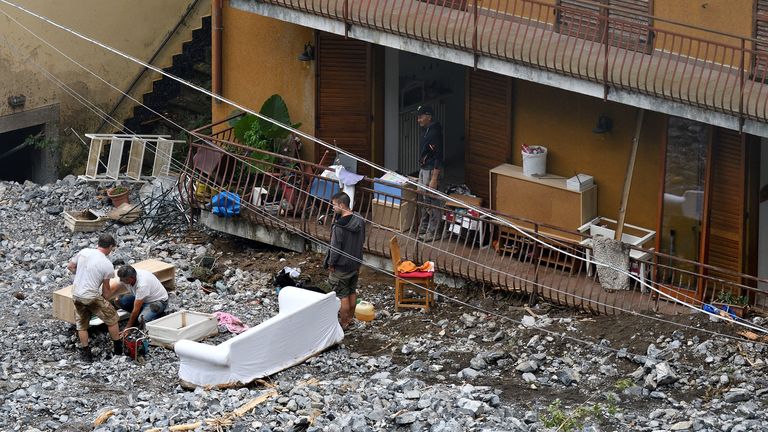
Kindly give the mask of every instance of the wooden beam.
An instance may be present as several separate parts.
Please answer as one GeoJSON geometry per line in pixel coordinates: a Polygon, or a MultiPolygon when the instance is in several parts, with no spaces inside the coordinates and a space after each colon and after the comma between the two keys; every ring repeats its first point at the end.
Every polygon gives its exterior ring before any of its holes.
{"type": "Polygon", "coordinates": [[[636,125],[632,142],[631,152],[629,157],[625,179],[617,221],[617,226],[614,239],[620,241],[622,237],[627,205],[632,179],[639,141],[645,110],[641,108],[637,114],[636,125]]]}

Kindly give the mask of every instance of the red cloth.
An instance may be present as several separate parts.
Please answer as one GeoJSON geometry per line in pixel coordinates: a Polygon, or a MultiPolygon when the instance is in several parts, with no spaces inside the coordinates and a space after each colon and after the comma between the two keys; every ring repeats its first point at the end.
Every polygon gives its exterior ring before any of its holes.
{"type": "Polygon", "coordinates": [[[434,272],[424,272],[418,271],[416,272],[398,273],[397,277],[406,278],[431,278],[434,276],[434,272]]]}

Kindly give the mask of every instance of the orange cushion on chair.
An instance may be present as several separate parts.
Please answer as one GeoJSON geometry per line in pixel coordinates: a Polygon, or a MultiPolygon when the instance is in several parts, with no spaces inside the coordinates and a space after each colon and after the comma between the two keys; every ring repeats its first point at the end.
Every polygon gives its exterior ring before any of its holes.
{"type": "Polygon", "coordinates": [[[434,272],[408,272],[406,273],[398,273],[397,276],[401,278],[430,278],[434,277],[434,272]]]}

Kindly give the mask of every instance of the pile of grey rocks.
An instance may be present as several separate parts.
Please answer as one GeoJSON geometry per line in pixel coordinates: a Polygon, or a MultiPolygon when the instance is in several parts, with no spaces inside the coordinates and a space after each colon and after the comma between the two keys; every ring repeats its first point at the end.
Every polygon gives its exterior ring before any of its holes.
{"type": "MultiPolygon", "coordinates": [[[[603,339],[593,340],[584,335],[585,317],[575,312],[550,316],[538,309],[536,316],[499,304],[494,311],[504,318],[442,300],[434,313],[393,311],[390,287],[367,287],[366,298],[377,305],[377,319],[352,331],[340,345],[287,370],[244,387],[223,389],[183,389],[178,380],[178,361],[173,351],[153,346],[145,362],[108,354],[108,337],[103,329],[93,330],[94,364],[79,361],[74,327],[52,317],[52,292],[72,282],[64,264],[81,248],[94,246],[98,233],[71,233],[65,228],[61,215],[64,210],[109,209],[94,186],[69,176],[51,185],[0,183],[0,327],[0,431],[96,430],[103,431],[165,430],[174,425],[198,424],[197,430],[270,431],[542,431],[546,430],[739,431],[765,430],[768,350],[763,343],[724,337],[675,326],[633,350],[628,339],[612,339],[609,327],[603,339]],[[262,395],[265,400],[243,415],[233,414],[237,408],[262,395]],[[376,343],[380,350],[361,348],[376,343]]],[[[129,263],[152,257],[177,265],[176,290],[171,293],[170,310],[189,309],[203,312],[226,311],[252,327],[277,313],[277,297],[268,271],[239,269],[231,251],[217,251],[212,244],[188,243],[182,232],[160,237],[145,237],[139,223],[106,225],[120,243],[112,258],[129,263]],[[191,273],[202,256],[214,256],[225,269],[213,292],[191,273]]],[[[284,261],[285,253],[264,252],[263,260],[284,261]]],[[[693,315],[687,324],[693,328],[707,319],[693,315]]],[[[218,343],[232,336],[224,332],[206,342],[218,343]]],[[[292,256],[311,266],[317,257],[292,256]]],[[[637,327],[637,337],[643,339],[646,329],[637,327]]],[[[734,334],[724,323],[721,331],[734,334]]]]}

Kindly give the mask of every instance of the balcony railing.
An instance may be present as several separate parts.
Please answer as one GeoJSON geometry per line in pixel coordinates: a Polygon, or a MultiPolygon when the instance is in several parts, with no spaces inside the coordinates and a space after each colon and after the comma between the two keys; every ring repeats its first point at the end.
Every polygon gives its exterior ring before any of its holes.
{"type": "MultiPolygon", "coordinates": [[[[385,257],[390,257],[389,239],[396,235],[406,258],[417,262],[434,261],[439,272],[474,282],[479,286],[506,290],[595,313],[639,312],[653,310],[665,313],[675,313],[688,310],[670,300],[670,295],[698,308],[717,299],[721,292],[748,298],[751,304],[763,307],[768,304],[765,291],[758,289],[758,278],[640,248],[643,258],[630,260],[630,271],[634,276],[629,289],[609,292],[602,288],[596,272],[584,260],[588,246],[581,241],[589,236],[529,220],[484,209],[485,214],[448,207],[436,207],[445,215],[446,221],[443,237],[427,243],[417,241],[418,213],[413,209],[429,207],[418,199],[426,193],[410,189],[397,193],[388,193],[376,188],[377,179],[365,178],[355,189],[354,210],[370,221],[365,250],[369,253],[385,257]],[[528,226],[522,233],[512,228],[510,224],[528,226]]],[[[332,209],[327,199],[335,190],[334,182],[322,176],[325,167],[288,156],[259,151],[237,143],[232,137],[232,130],[221,123],[200,130],[212,134],[206,137],[199,132],[189,141],[189,156],[181,177],[185,196],[190,208],[205,209],[214,194],[224,191],[238,194],[245,205],[238,219],[303,236],[308,242],[329,242],[332,209]]]]}
{"type": "Polygon", "coordinates": [[[597,83],[604,86],[606,96],[611,88],[623,89],[735,116],[743,123],[746,119],[768,122],[768,88],[766,82],[768,71],[768,52],[755,50],[761,43],[756,40],[700,28],[595,3],[593,10],[554,5],[531,0],[264,0],[262,2],[342,21],[348,28],[360,26],[467,52],[479,57],[495,58],[597,83]]]}

